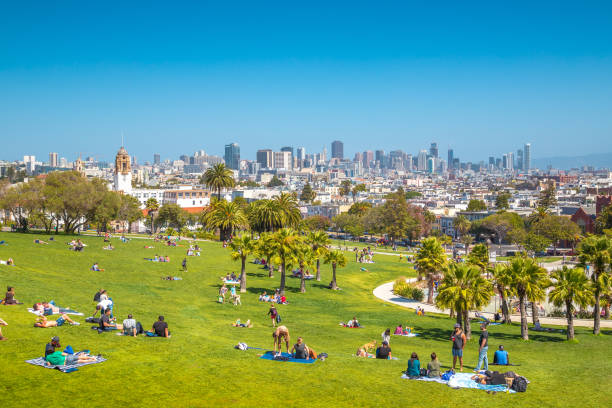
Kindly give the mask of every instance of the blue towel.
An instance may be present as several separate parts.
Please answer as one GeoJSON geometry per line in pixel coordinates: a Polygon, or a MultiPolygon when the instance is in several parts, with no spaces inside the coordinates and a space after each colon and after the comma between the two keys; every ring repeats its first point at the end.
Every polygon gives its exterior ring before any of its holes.
{"type": "Polygon", "coordinates": [[[302,359],[297,359],[293,358],[291,354],[286,353],[282,353],[283,358],[284,357],[288,357],[290,359],[286,361],[280,360],[274,360],[274,355],[276,354],[272,351],[269,351],[260,357],[262,359],[275,361],[288,362],[298,363],[309,364],[316,362],[316,359],[308,359],[310,360],[302,359]]]}

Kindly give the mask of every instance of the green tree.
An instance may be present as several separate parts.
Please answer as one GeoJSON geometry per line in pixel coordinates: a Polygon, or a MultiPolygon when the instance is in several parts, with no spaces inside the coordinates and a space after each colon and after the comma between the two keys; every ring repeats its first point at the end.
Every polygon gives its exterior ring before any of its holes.
{"type": "Polygon", "coordinates": [[[233,171],[225,166],[222,162],[207,169],[201,178],[200,182],[205,184],[210,189],[217,192],[217,198],[220,202],[221,198],[221,193],[222,189],[227,188],[233,187],[235,185],[235,181],[233,177],[233,171]]]}
{"type": "Polygon", "coordinates": [[[433,304],[434,281],[446,265],[447,260],[446,255],[439,241],[435,237],[430,237],[422,240],[422,245],[415,257],[415,264],[417,267],[417,272],[420,277],[425,277],[428,282],[428,288],[429,290],[427,303],[433,304]]]}
{"type": "Polygon", "coordinates": [[[471,227],[471,223],[465,216],[460,214],[454,219],[453,224],[454,229],[459,233],[460,239],[466,246],[466,253],[469,253],[469,245],[472,241],[472,237],[468,234],[471,227]]]}
{"type": "Polygon", "coordinates": [[[483,219],[480,225],[486,229],[494,233],[497,237],[498,245],[500,245],[508,233],[510,231],[514,229],[524,229],[524,223],[520,216],[517,214],[509,212],[498,212],[500,213],[493,214],[483,219]]]}
{"type": "MultiPolygon", "coordinates": [[[[248,226],[248,220],[243,209],[238,204],[222,200],[214,202],[204,214],[202,218],[202,223],[210,228],[218,228],[220,233],[220,241],[229,240],[232,235],[236,230],[248,226]]],[[[160,211],[160,218],[161,216],[161,209],[160,211]]]]}
{"type": "Polygon", "coordinates": [[[573,242],[578,239],[580,232],[579,226],[566,217],[554,215],[549,215],[536,222],[531,225],[531,231],[536,234],[547,238],[553,245],[556,255],[556,248],[560,241],[568,241],[573,242]]]}
{"type": "Polygon", "coordinates": [[[540,253],[545,251],[551,243],[549,239],[544,236],[539,235],[533,232],[530,232],[525,235],[525,240],[523,244],[526,250],[534,254],[540,253]]]}
{"type": "Polygon", "coordinates": [[[266,260],[266,265],[268,268],[268,277],[273,279],[274,275],[274,264],[272,263],[272,259],[275,254],[275,249],[273,245],[273,233],[265,232],[260,235],[259,241],[258,239],[257,244],[256,252],[258,256],[260,256],[266,260]]]}
{"type": "Polygon", "coordinates": [[[170,203],[164,205],[160,207],[158,215],[158,220],[160,224],[166,225],[178,231],[180,231],[191,220],[191,216],[186,210],[182,208],[176,204],[170,203]]]}
{"type": "Polygon", "coordinates": [[[306,183],[303,188],[300,196],[300,200],[308,203],[313,201],[315,199],[316,195],[311,186],[310,183],[306,183]]]}
{"type": "Polygon", "coordinates": [[[316,280],[319,281],[321,280],[320,269],[320,262],[321,258],[325,256],[328,251],[327,247],[332,243],[328,236],[324,231],[310,231],[306,237],[306,242],[311,248],[314,257],[316,261],[316,280]]]}
{"type": "Polygon", "coordinates": [[[99,203],[95,208],[91,217],[91,219],[98,224],[98,229],[107,232],[108,223],[118,218],[119,209],[121,204],[120,195],[114,191],[105,191],[102,195],[102,197],[99,203]]]}
{"type": "Polygon", "coordinates": [[[406,199],[408,200],[422,197],[422,193],[421,193],[417,191],[407,191],[405,194],[406,199]]]}
{"type": "Polygon", "coordinates": [[[390,239],[393,243],[397,240],[405,237],[416,238],[424,231],[425,216],[420,211],[408,204],[403,191],[401,192],[388,195],[386,200],[382,207],[382,231],[387,234],[390,239]]]}
{"type": "Polygon", "coordinates": [[[353,215],[362,216],[366,214],[372,207],[372,204],[368,202],[364,201],[362,202],[357,202],[351,205],[351,206],[348,211],[348,214],[353,215]]]}
{"type": "Polygon", "coordinates": [[[548,183],[546,188],[541,191],[540,196],[538,202],[538,206],[547,210],[557,205],[556,193],[555,184],[551,179],[548,183]]]}
{"type": "Polygon", "coordinates": [[[283,186],[284,184],[275,174],[272,179],[268,182],[267,187],[271,188],[283,186]]]}
{"type": "Polygon", "coordinates": [[[251,229],[258,232],[270,232],[282,227],[283,223],[283,215],[277,201],[273,200],[263,199],[254,202],[250,204],[247,210],[247,215],[251,229]]]}
{"type": "Polygon", "coordinates": [[[300,282],[300,293],[306,293],[305,278],[305,274],[314,266],[315,262],[315,257],[312,250],[310,246],[304,244],[300,244],[294,252],[295,262],[299,268],[301,277],[300,282]]]}
{"type": "Polygon", "coordinates": [[[305,218],[303,221],[308,230],[312,231],[327,230],[331,227],[331,223],[330,219],[324,216],[320,215],[316,215],[305,218]]]}
{"type": "Polygon", "coordinates": [[[300,224],[301,220],[301,214],[299,208],[297,199],[295,195],[290,193],[282,192],[279,196],[274,197],[273,201],[276,203],[278,210],[281,214],[281,218],[282,226],[285,227],[295,228],[300,224]]]}
{"type": "Polygon", "coordinates": [[[468,340],[471,338],[471,331],[469,313],[470,310],[480,310],[488,304],[493,294],[491,283],[482,277],[480,269],[474,266],[465,264],[458,264],[453,262],[446,267],[444,273],[436,300],[436,305],[442,309],[446,308],[450,309],[456,313],[458,323],[463,324],[465,333],[468,340]]]}
{"type": "Polygon", "coordinates": [[[509,200],[512,196],[508,193],[501,193],[496,197],[495,204],[496,209],[501,210],[505,210],[509,208],[509,200]]]}
{"type": "Polygon", "coordinates": [[[160,206],[156,198],[150,197],[152,198],[147,199],[145,206],[147,213],[150,218],[151,226],[151,231],[154,235],[156,231],[154,219],[157,214],[159,210],[160,206]]]}
{"type": "Polygon", "coordinates": [[[485,202],[482,200],[475,199],[471,199],[468,204],[467,209],[468,212],[486,211],[487,208],[485,202]]]}
{"type": "Polygon", "coordinates": [[[526,305],[528,300],[533,302],[543,297],[546,278],[546,271],[542,268],[532,259],[516,256],[506,266],[508,275],[510,279],[510,286],[517,295],[519,299],[519,306],[521,318],[521,336],[523,340],[529,340],[526,305]]]}
{"type": "Polygon", "coordinates": [[[342,196],[348,196],[350,193],[352,189],[352,184],[351,180],[347,179],[345,179],[341,182],[340,186],[339,193],[342,196]]]}
{"type": "Polygon", "coordinates": [[[138,199],[132,196],[121,194],[120,197],[120,203],[119,208],[117,214],[117,220],[122,222],[124,232],[127,226],[128,231],[131,232],[131,224],[139,220],[143,217],[142,211],[140,208],[140,203],[138,199]]]}
{"type": "Polygon", "coordinates": [[[579,258],[581,265],[586,267],[591,266],[593,270],[589,272],[594,286],[594,321],[593,334],[600,334],[600,305],[601,287],[597,284],[600,280],[600,276],[607,274],[607,269],[611,262],[612,258],[612,242],[606,237],[589,236],[581,241],[578,247],[579,258]]]}
{"type": "Polygon", "coordinates": [[[337,250],[328,251],[325,255],[324,262],[326,264],[331,264],[332,268],[332,280],[330,283],[330,289],[334,290],[338,289],[336,275],[336,271],[337,267],[343,268],[347,265],[347,260],[342,251],[337,250]]]}
{"type": "Polygon", "coordinates": [[[604,234],[604,230],[612,229],[612,204],[604,208],[597,217],[595,223],[595,231],[599,234],[604,234]]]}
{"type": "Polygon", "coordinates": [[[511,315],[508,303],[508,299],[512,289],[511,287],[512,281],[509,271],[511,270],[506,266],[508,265],[498,264],[488,270],[492,275],[494,284],[501,299],[501,309],[505,324],[511,324],[511,315]]]}
{"type": "Polygon", "coordinates": [[[488,247],[484,244],[476,244],[468,256],[467,260],[468,264],[478,267],[483,274],[487,269],[489,262],[489,254],[488,247]]]}
{"type": "Polygon", "coordinates": [[[231,250],[231,256],[233,260],[241,260],[240,288],[240,292],[246,292],[246,261],[248,256],[256,252],[257,248],[257,242],[248,235],[246,234],[236,237],[230,242],[229,246],[231,250]]]}
{"type": "Polygon", "coordinates": [[[277,263],[281,268],[280,288],[279,288],[281,295],[285,294],[286,273],[287,267],[291,265],[295,258],[295,252],[298,246],[302,244],[303,238],[294,230],[287,228],[282,228],[274,233],[268,243],[272,246],[277,263]]]}
{"type": "Polygon", "coordinates": [[[574,302],[582,307],[586,307],[591,301],[593,297],[593,292],[588,279],[581,268],[569,268],[563,265],[563,268],[553,271],[551,275],[551,283],[552,289],[549,294],[549,300],[557,307],[565,306],[567,322],[567,340],[574,340],[574,327],[573,322],[574,302]]]}
{"type": "Polygon", "coordinates": [[[352,188],[351,192],[353,200],[354,202],[355,200],[357,195],[361,192],[365,192],[366,190],[366,185],[364,184],[357,184],[356,186],[352,188]]]}

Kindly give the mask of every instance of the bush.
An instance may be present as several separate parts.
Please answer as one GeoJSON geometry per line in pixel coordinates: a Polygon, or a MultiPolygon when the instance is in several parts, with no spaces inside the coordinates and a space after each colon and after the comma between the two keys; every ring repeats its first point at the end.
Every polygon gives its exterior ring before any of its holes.
{"type": "Polygon", "coordinates": [[[206,231],[199,231],[195,233],[195,234],[198,239],[210,240],[215,241],[217,240],[217,236],[212,232],[206,231]]]}
{"type": "Polygon", "coordinates": [[[417,287],[413,287],[411,293],[411,298],[419,302],[423,301],[424,297],[424,291],[421,289],[417,287]]]}
{"type": "Polygon", "coordinates": [[[550,317],[566,317],[566,315],[565,311],[561,309],[555,308],[549,314],[550,317]]]}
{"type": "Polygon", "coordinates": [[[410,288],[407,283],[405,277],[399,277],[394,283],[393,287],[393,291],[396,295],[405,297],[407,295],[405,295],[408,289],[410,289],[410,288]]]}
{"type": "Polygon", "coordinates": [[[177,235],[177,233],[172,227],[168,227],[165,231],[165,235],[172,236],[177,235]]]}

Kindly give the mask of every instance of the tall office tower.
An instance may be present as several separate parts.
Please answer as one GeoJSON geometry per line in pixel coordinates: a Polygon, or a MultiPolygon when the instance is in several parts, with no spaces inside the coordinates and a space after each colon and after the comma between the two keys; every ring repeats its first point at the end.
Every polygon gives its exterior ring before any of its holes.
{"type": "Polygon", "coordinates": [[[160,154],[154,154],[153,163],[155,165],[159,165],[161,161],[160,158],[160,154]]]}
{"type": "Polygon", "coordinates": [[[510,152],[507,154],[508,170],[513,171],[514,169],[514,156],[513,152],[510,152]]]}
{"type": "Polygon", "coordinates": [[[495,161],[495,166],[497,169],[501,169],[503,163],[501,158],[496,158],[495,161]]]}
{"type": "Polygon", "coordinates": [[[339,141],[333,141],[331,145],[332,149],[332,158],[336,158],[340,160],[343,160],[344,156],[343,147],[343,142],[339,141]]]}
{"type": "Polygon", "coordinates": [[[274,152],[273,155],[274,166],[272,166],[276,169],[283,169],[288,170],[292,169],[292,159],[291,152],[274,152]]]}
{"type": "Polygon", "coordinates": [[[294,148],[290,146],[285,146],[280,149],[281,152],[290,152],[293,158],[294,156],[294,148]]]}
{"type": "Polygon", "coordinates": [[[203,149],[199,150],[195,152],[194,153],[194,157],[201,157],[206,156],[206,154],[205,150],[201,150],[203,149]]]}
{"type": "Polygon", "coordinates": [[[378,164],[380,168],[384,168],[386,163],[385,162],[385,151],[383,150],[376,150],[375,153],[375,162],[378,163],[378,164]]]}
{"type": "Polygon", "coordinates": [[[358,162],[362,163],[363,161],[363,154],[361,152],[357,152],[354,157],[353,162],[358,162]]]}
{"type": "Polygon", "coordinates": [[[186,164],[189,164],[189,156],[185,155],[182,155],[178,158],[186,164]]]}
{"type": "Polygon", "coordinates": [[[298,147],[297,150],[297,156],[298,160],[302,161],[306,159],[306,151],[305,147],[298,147]]]}
{"type": "Polygon", "coordinates": [[[324,162],[324,163],[327,162],[327,150],[325,146],[324,146],[322,151],[320,155],[319,156],[319,161],[324,162]]]}
{"type": "Polygon", "coordinates": [[[531,166],[531,144],[527,142],[524,146],[523,163],[523,170],[530,170],[531,166]]]}
{"type": "Polygon", "coordinates": [[[427,169],[426,169],[428,173],[435,173],[436,165],[436,158],[434,157],[429,157],[427,160],[427,169]]]}
{"type": "Polygon", "coordinates": [[[363,152],[363,168],[369,168],[374,160],[374,152],[370,150],[363,152]]]}
{"type": "Polygon", "coordinates": [[[523,155],[523,151],[522,149],[518,149],[516,153],[517,153],[516,162],[516,169],[519,170],[523,170],[523,163],[524,159],[523,155]]]}
{"type": "Polygon", "coordinates": [[[417,160],[417,170],[419,171],[423,171],[427,170],[427,157],[428,155],[426,150],[421,150],[418,155],[417,160]]]}
{"type": "Polygon", "coordinates": [[[269,169],[274,167],[274,158],[273,151],[270,149],[262,149],[257,151],[256,155],[256,159],[257,163],[259,163],[261,168],[265,168],[269,169]]]}
{"type": "Polygon", "coordinates": [[[58,153],[54,152],[50,152],[52,153],[49,153],[49,166],[54,167],[58,167],[58,153]]]}
{"type": "Polygon", "coordinates": [[[451,169],[453,164],[454,154],[454,150],[449,148],[448,151],[447,164],[449,169],[451,169]]]}
{"type": "Polygon", "coordinates": [[[406,162],[405,169],[409,171],[413,171],[414,169],[413,162],[413,158],[412,154],[408,154],[406,158],[406,162]]]}
{"type": "Polygon", "coordinates": [[[66,158],[62,157],[61,157],[59,161],[59,167],[64,168],[68,168],[69,166],[66,158]]]}
{"type": "Polygon", "coordinates": [[[430,146],[430,155],[435,158],[438,158],[438,147],[436,142],[432,142],[430,146]]]}
{"type": "Polygon", "coordinates": [[[224,157],[225,161],[225,165],[229,168],[235,170],[240,170],[240,146],[236,143],[232,143],[225,146],[225,155],[224,157]]]}
{"type": "Polygon", "coordinates": [[[495,157],[491,156],[489,156],[489,166],[491,167],[495,167],[495,157]]]}
{"type": "Polygon", "coordinates": [[[502,169],[507,170],[508,168],[508,159],[507,154],[503,154],[502,159],[502,169]]]}

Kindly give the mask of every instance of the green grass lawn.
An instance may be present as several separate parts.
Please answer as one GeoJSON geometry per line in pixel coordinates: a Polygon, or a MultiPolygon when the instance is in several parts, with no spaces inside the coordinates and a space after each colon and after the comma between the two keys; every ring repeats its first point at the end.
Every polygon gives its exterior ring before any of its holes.
{"type": "MultiPolygon", "coordinates": [[[[238,351],[232,347],[241,341],[255,347],[272,348],[272,327],[266,315],[269,305],[257,301],[258,293],[278,287],[278,274],[272,280],[258,265],[248,264],[248,292],[242,295],[242,306],[215,303],[221,275],[240,269],[219,243],[202,242],[202,257],[189,257],[189,270],[182,281],[161,281],[163,275],[181,275],[179,270],[185,247],[169,248],[155,242],[155,249],[142,248],[153,241],[134,239],[125,245],[114,239],[115,251],[102,251],[102,238],[84,236],[83,241],[89,245],[82,254],[68,251],[65,243],[71,238],[60,236],[50,245],[34,245],[34,235],[0,233],[0,239],[9,243],[0,247],[0,259],[14,258],[18,267],[0,266],[0,284],[15,286],[21,306],[0,306],[0,316],[10,324],[2,329],[8,341],[0,342],[0,401],[13,407],[50,406],[194,406],[467,406],[592,407],[609,406],[612,402],[611,384],[612,330],[594,338],[587,329],[577,328],[578,343],[566,343],[563,334],[533,333],[529,342],[520,341],[518,325],[490,328],[491,349],[503,342],[513,362],[522,365],[513,369],[531,380],[527,393],[490,395],[478,390],[454,390],[444,385],[399,379],[411,352],[416,351],[425,366],[432,351],[437,352],[444,367],[451,363],[449,335],[454,321],[442,316],[417,317],[411,310],[383,303],[371,294],[376,285],[413,273],[408,264],[399,262],[396,256],[375,255],[375,264],[366,265],[370,272],[361,272],[349,253],[349,266],[338,271],[338,282],[342,290],[333,292],[325,288],[332,274],[329,265],[322,265],[322,282],[307,281],[307,293],[299,294],[299,280],[288,278],[288,305],[278,306],[284,323],[290,330],[293,341],[299,336],[318,352],[329,353],[328,360],[310,365],[258,360],[258,350],[238,351]],[[119,337],[111,333],[99,334],[87,325],[42,329],[32,327],[35,316],[25,310],[33,302],[54,299],[60,306],[69,306],[90,315],[94,308],[93,296],[99,286],[108,289],[115,302],[115,313],[121,320],[130,312],[148,329],[159,314],[164,314],[172,333],[171,339],[119,337]],[[24,360],[40,356],[51,336],[60,335],[62,344],[103,354],[109,361],[68,374],[26,364],[24,360]],[[395,327],[399,323],[411,325],[423,336],[416,338],[391,338],[391,348],[398,361],[382,361],[352,357],[358,346],[375,339],[379,341],[382,330],[395,327]],[[343,329],[337,324],[356,315],[364,329],[343,329]],[[156,254],[171,256],[170,264],[143,261],[156,254]],[[232,321],[252,319],[253,329],[233,328],[232,321]],[[88,269],[96,260],[107,272],[93,272],[88,269]]],[[[465,359],[467,369],[472,369],[477,361],[477,336],[467,344],[465,359]]]]}

